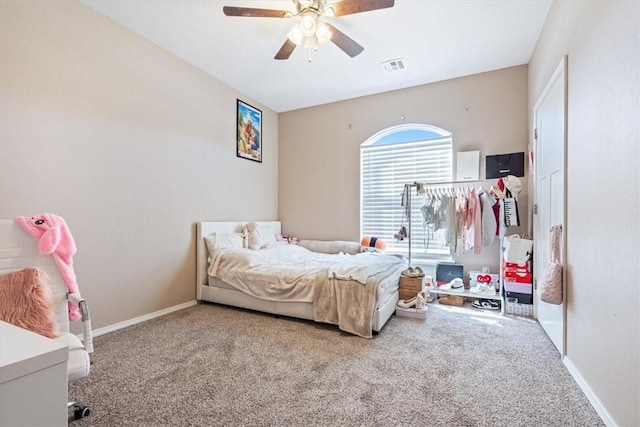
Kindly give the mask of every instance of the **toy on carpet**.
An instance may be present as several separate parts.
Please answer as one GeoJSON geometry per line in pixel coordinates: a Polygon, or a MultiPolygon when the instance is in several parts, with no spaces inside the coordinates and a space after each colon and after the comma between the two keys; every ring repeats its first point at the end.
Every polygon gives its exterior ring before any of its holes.
{"type": "Polygon", "coordinates": [[[382,239],[372,236],[366,236],[362,238],[361,242],[361,246],[363,246],[363,248],[371,248],[383,251],[386,249],[386,243],[382,239]]]}
{"type": "MultiPolygon", "coordinates": [[[[30,218],[24,217],[19,217],[15,219],[16,223],[26,232],[38,241],[39,253],[52,255],[69,292],[80,295],[75,273],[73,266],[73,256],[77,250],[73,237],[65,221],[62,217],[52,214],[44,213],[30,218]]],[[[81,318],[80,309],[69,301],[69,320],[77,320],[81,318]]]]}

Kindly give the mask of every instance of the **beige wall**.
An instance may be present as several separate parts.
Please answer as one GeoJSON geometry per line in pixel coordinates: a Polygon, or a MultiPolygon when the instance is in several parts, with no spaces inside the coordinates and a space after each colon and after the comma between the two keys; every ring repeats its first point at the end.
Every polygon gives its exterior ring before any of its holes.
{"type": "Polygon", "coordinates": [[[0,217],[7,218],[49,211],[66,217],[80,249],[74,260],[82,292],[90,302],[95,327],[107,326],[194,299],[195,295],[194,223],[201,220],[282,219],[285,232],[309,238],[359,239],[359,145],[372,135],[399,123],[426,123],[453,131],[455,151],[479,149],[484,154],[527,150],[527,122],[536,100],[563,54],[568,54],[569,100],[567,264],[569,276],[567,314],[567,359],[575,367],[604,418],[620,426],[637,426],[640,419],[640,298],[637,292],[640,274],[639,82],[640,64],[640,2],[555,2],[529,68],[522,66],[278,115],[77,2],[1,1],[0,6],[0,217]],[[237,96],[263,110],[264,164],[235,158],[235,101],[237,96]]]}
{"type": "Polygon", "coordinates": [[[640,206],[640,2],[633,1],[575,2],[559,1],[554,3],[530,64],[529,103],[530,112],[563,54],[568,56],[567,232],[568,301],[566,318],[567,334],[567,362],[574,367],[586,385],[586,392],[609,425],[640,426],[640,206]]]}
{"type": "Polygon", "coordinates": [[[94,328],[120,322],[195,299],[195,222],[207,220],[277,219],[278,115],[78,2],[55,1],[2,1],[0,10],[0,218],[49,212],[65,216],[79,248],[74,262],[81,290],[90,303],[94,328]],[[263,109],[264,164],[236,158],[234,145],[236,97],[263,109]]]}
{"type": "MultiPolygon", "coordinates": [[[[527,65],[515,67],[336,103],[279,114],[280,143],[279,160],[279,215],[286,233],[306,238],[359,240],[360,178],[360,145],[373,135],[386,128],[405,123],[419,123],[433,125],[453,132],[454,151],[481,150],[481,177],[484,178],[484,155],[527,151],[527,65]]],[[[498,241],[481,256],[466,256],[459,260],[469,267],[491,265],[496,272],[499,264],[498,241]]],[[[523,219],[526,223],[527,197],[527,179],[523,178],[524,190],[520,198],[523,219]]],[[[510,230],[521,233],[525,228],[510,230]]]]}

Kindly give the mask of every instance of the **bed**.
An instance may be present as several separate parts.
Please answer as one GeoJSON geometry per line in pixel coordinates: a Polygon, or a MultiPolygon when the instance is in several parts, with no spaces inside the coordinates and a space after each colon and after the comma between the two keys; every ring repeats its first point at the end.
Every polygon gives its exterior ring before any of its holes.
{"type": "MultiPolygon", "coordinates": [[[[207,236],[239,233],[247,222],[202,222],[197,224],[197,300],[211,302],[273,314],[305,319],[337,325],[343,331],[367,338],[380,331],[395,311],[398,295],[398,285],[401,272],[406,266],[403,259],[387,254],[326,254],[311,252],[301,247],[284,243],[275,244],[256,251],[235,248],[209,251],[207,236]],[[303,280],[285,279],[285,292],[280,295],[281,271],[284,276],[293,269],[298,271],[303,280]],[[270,277],[263,264],[276,265],[282,268],[270,277]],[[291,264],[290,259],[296,259],[299,264],[291,264]],[[283,254],[285,259],[275,258],[283,254]],[[243,257],[252,257],[247,261],[243,257]]],[[[281,223],[277,221],[257,221],[257,225],[277,235],[281,235],[281,223]]]]}

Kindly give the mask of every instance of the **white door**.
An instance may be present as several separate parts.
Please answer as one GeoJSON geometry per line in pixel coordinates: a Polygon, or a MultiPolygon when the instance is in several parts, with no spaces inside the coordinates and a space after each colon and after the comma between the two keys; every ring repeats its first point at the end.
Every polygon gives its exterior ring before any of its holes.
{"type": "MultiPolygon", "coordinates": [[[[545,266],[550,258],[550,226],[559,224],[563,226],[563,237],[560,251],[562,259],[566,229],[565,223],[565,169],[566,123],[566,55],[551,78],[547,86],[534,107],[534,190],[534,283],[538,285],[545,266]]],[[[538,288],[534,292],[534,306],[536,318],[559,351],[562,357],[565,353],[565,304],[557,305],[548,304],[540,300],[538,288]]]]}

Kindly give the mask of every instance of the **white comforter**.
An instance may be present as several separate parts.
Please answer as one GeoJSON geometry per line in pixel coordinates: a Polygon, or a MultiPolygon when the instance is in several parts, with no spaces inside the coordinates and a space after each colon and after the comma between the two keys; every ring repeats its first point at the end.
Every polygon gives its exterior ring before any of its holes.
{"type": "MultiPolygon", "coordinates": [[[[353,255],[345,254],[326,254],[313,252],[295,245],[277,244],[268,248],[255,250],[241,248],[217,249],[211,257],[208,274],[219,278],[248,294],[261,299],[279,301],[313,302],[313,285],[324,282],[331,277],[344,280],[355,280],[365,285],[369,279],[378,276],[382,278],[391,267],[402,266],[402,261],[399,257],[375,253],[365,253],[353,255]]],[[[380,281],[380,292],[389,284],[384,281],[380,281]]]]}
{"type": "Polygon", "coordinates": [[[295,245],[282,244],[259,250],[236,248],[215,250],[212,256],[208,274],[217,277],[240,290],[255,297],[267,300],[278,301],[311,302],[313,295],[313,286],[316,281],[327,278],[327,269],[338,260],[348,257],[344,255],[317,254],[295,245]]]}
{"type": "Polygon", "coordinates": [[[384,291],[397,289],[400,272],[405,265],[400,257],[376,253],[365,253],[353,255],[316,253],[295,245],[279,244],[262,250],[239,249],[217,249],[211,256],[208,274],[218,278],[247,294],[260,299],[275,301],[309,302],[313,303],[317,321],[339,324],[342,329],[363,336],[371,336],[370,322],[381,295],[389,294],[384,291]],[[353,303],[347,299],[357,299],[361,301],[356,309],[360,313],[358,319],[343,320],[348,312],[354,310],[353,303]]]}

